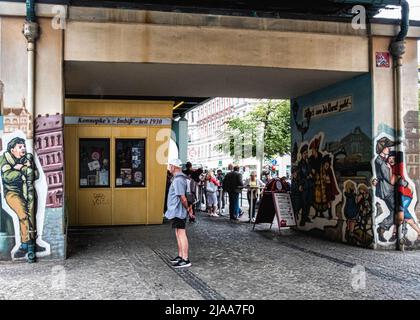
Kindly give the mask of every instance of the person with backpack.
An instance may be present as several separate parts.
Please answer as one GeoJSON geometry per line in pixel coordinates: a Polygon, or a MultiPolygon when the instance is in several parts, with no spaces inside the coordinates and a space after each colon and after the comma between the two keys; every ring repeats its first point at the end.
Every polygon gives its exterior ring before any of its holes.
{"type": "Polygon", "coordinates": [[[186,196],[190,193],[189,179],[182,171],[182,161],[179,159],[174,159],[168,162],[170,172],[173,176],[173,179],[169,189],[167,203],[167,210],[164,215],[167,219],[172,221],[172,226],[175,230],[178,248],[178,256],[170,260],[174,268],[183,268],[191,266],[188,253],[188,240],[186,232],[186,225],[187,215],[195,219],[192,208],[186,196]]]}
{"type": "Polygon", "coordinates": [[[209,216],[216,217],[220,216],[216,213],[218,199],[217,201],[217,192],[218,188],[220,185],[218,181],[215,177],[213,171],[210,170],[207,175],[206,177],[205,186],[206,190],[207,208],[209,216]]]}

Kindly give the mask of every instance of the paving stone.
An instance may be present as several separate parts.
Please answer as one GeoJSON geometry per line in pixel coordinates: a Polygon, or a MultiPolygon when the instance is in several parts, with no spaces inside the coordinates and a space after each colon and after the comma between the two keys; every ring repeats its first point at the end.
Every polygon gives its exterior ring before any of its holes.
{"type": "Polygon", "coordinates": [[[387,252],[364,249],[314,238],[292,230],[280,233],[274,228],[268,231],[269,225],[260,225],[252,232],[252,225],[245,223],[230,223],[227,217],[212,218],[200,213],[196,223],[187,225],[190,244],[190,257],[193,266],[187,270],[173,270],[165,259],[177,255],[176,238],[169,222],[158,226],[133,226],[125,227],[74,229],[69,231],[69,258],[64,261],[42,261],[36,264],[0,262],[0,299],[198,299],[313,299],[417,299],[420,295],[420,252],[387,252]],[[366,287],[355,288],[353,269],[356,265],[365,268],[366,287]]]}

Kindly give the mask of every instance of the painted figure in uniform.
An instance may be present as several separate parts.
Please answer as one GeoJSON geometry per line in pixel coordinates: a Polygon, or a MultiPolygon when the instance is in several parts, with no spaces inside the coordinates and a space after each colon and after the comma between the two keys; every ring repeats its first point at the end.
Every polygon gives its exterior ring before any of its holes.
{"type": "Polygon", "coordinates": [[[376,176],[372,183],[375,188],[375,195],[384,201],[389,210],[389,214],[379,225],[377,229],[378,237],[381,242],[385,242],[387,241],[384,237],[384,232],[393,228],[393,234],[388,241],[393,243],[397,238],[396,231],[396,227],[394,223],[394,216],[396,211],[395,194],[395,184],[392,180],[392,167],[388,162],[388,158],[391,151],[390,148],[397,144],[386,137],[377,140],[376,149],[377,156],[374,161],[376,176]]]}
{"type": "Polygon", "coordinates": [[[313,194],[314,184],[312,175],[310,169],[308,158],[308,145],[304,144],[300,149],[301,159],[298,164],[297,172],[298,185],[299,185],[298,189],[301,194],[301,198],[302,204],[301,206],[302,210],[302,215],[300,223],[300,226],[304,226],[306,222],[312,222],[309,216],[310,207],[312,203],[313,199],[313,194]]]}
{"type": "Polygon", "coordinates": [[[332,217],[332,203],[335,199],[337,195],[339,195],[338,187],[335,179],[331,165],[332,160],[330,155],[325,155],[322,160],[321,175],[323,184],[325,185],[325,199],[328,210],[328,217],[331,221],[332,217]]]}
{"type": "Polygon", "coordinates": [[[324,217],[322,213],[328,209],[326,195],[325,182],[322,177],[321,173],[322,163],[322,159],[323,157],[319,150],[320,144],[320,138],[316,138],[311,142],[310,147],[312,154],[309,159],[309,165],[311,172],[311,174],[314,180],[315,186],[313,201],[312,205],[315,210],[315,214],[314,218],[318,217],[324,217]]]}
{"type": "MultiPolygon", "coordinates": [[[[28,246],[34,243],[36,239],[35,232],[35,226],[32,225],[33,218],[36,213],[36,194],[34,184],[35,180],[39,178],[38,170],[35,165],[34,158],[32,154],[26,152],[26,147],[25,140],[19,137],[15,137],[7,144],[7,150],[0,158],[0,166],[5,200],[8,205],[18,217],[20,226],[20,232],[21,244],[18,250],[15,254],[14,258],[23,258],[28,252],[28,246]]],[[[45,248],[36,245],[36,251],[40,252],[45,251],[45,248]]]]}

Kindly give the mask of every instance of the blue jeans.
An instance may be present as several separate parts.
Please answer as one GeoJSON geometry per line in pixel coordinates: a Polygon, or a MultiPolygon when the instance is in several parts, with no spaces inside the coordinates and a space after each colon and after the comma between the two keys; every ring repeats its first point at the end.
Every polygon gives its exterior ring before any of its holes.
{"type": "Polygon", "coordinates": [[[239,193],[233,192],[229,192],[229,209],[230,219],[237,219],[239,215],[239,193]]]}
{"type": "Polygon", "coordinates": [[[408,208],[409,208],[410,205],[412,201],[412,198],[402,195],[401,198],[404,215],[404,219],[413,219],[413,218],[408,208]]]}

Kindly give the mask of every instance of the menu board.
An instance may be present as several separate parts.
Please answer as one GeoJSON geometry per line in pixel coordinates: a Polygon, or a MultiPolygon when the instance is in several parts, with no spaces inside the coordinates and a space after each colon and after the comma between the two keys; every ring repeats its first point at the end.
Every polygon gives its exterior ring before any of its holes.
{"type": "Polygon", "coordinates": [[[145,139],[116,139],[116,163],[115,186],[118,187],[145,187],[145,139]]]}
{"type": "Polygon", "coordinates": [[[289,193],[273,193],[273,197],[274,205],[276,212],[279,227],[285,227],[296,226],[296,221],[295,216],[293,210],[291,199],[289,193]]]}

